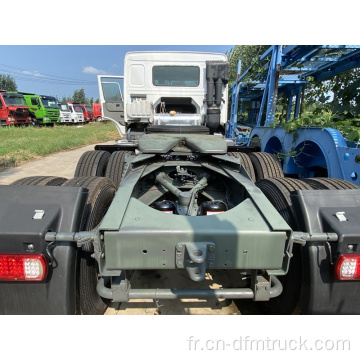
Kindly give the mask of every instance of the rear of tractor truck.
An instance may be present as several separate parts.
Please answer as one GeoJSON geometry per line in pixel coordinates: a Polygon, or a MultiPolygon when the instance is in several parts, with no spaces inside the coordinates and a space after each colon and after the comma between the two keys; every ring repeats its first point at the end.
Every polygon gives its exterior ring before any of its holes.
{"type": "Polygon", "coordinates": [[[255,148],[242,148],[230,145],[221,135],[226,123],[228,68],[226,56],[218,54],[149,52],[127,54],[125,61],[125,77],[98,76],[104,120],[113,121],[122,136],[114,145],[98,146],[80,156],[73,179],[42,176],[21,179],[9,186],[0,186],[0,311],[7,314],[22,313],[103,314],[109,302],[126,302],[132,299],[222,299],[253,299],[269,314],[291,314],[299,303],[303,314],[359,314],[360,277],[359,212],[360,190],[354,185],[342,180],[322,178],[300,180],[285,177],[276,158],[255,148]],[[173,281],[169,287],[157,288],[150,281],[145,288],[134,288],[133,277],[139,272],[163,272],[170,280],[175,272],[181,272],[191,285],[181,288],[173,281]],[[204,278],[221,272],[228,280],[219,290],[204,286],[204,278]]]}

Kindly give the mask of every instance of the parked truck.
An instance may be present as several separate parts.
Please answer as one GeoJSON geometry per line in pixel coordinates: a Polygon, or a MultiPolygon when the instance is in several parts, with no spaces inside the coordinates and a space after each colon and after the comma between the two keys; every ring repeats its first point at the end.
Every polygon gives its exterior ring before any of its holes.
{"type": "Polygon", "coordinates": [[[102,119],[102,109],[101,104],[97,103],[93,103],[92,106],[93,115],[95,120],[97,121],[101,121],[102,119]]]}
{"type": "Polygon", "coordinates": [[[59,110],[57,104],[57,100],[55,97],[44,95],[37,95],[32,93],[18,92],[23,95],[28,106],[32,120],[36,125],[43,125],[54,126],[55,123],[59,122],[59,110]]]}
{"type": "Polygon", "coordinates": [[[59,110],[60,123],[63,124],[70,124],[71,122],[71,113],[68,104],[65,102],[57,102],[59,110]]]}
{"type": "Polygon", "coordinates": [[[85,122],[88,123],[94,121],[94,118],[92,108],[90,104],[80,104],[83,112],[85,122]]]}
{"type": "Polygon", "coordinates": [[[275,157],[254,147],[240,147],[232,145],[222,135],[227,118],[228,62],[224,54],[180,52],[134,52],[126,54],[124,77],[98,76],[104,118],[114,123],[123,139],[111,145],[99,145],[81,155],[72,179],[47,176],[39,176],[20,179],[7,186],[0,186],[0,312],[4,314],[76,314],[103,314],[109,302],[126,302],[132,299],[207,299],[211,298],[253,299],[269,314],[291,314],[298,303],[303,314],[359,314],[360,276],[360,188],[346,181],[328,178],[301,180],[285,177],[275,157]],[[180,287],[174,281],[170,287],[157,288],[150,279],[145,288],[136,288],[133,281],[136,271],[164,274],[171,280],[174,272],[181,272],[192,286],[180,287]],[[203,280],[208,276],[216,276],[221,273],[229,281],[219,289],[208,288],[203,280]]]}
{"type": "Polygon", "coordinates": [[[15,125],[26,125],[30,123],[29,109],[26,103],[23,95],[12,92],[8,92],[5,90],[0,90],[0,126],[15,125]]]}
{"type": "Polygon", "coordinates": [[[81,106],[80,103],[71,102],[67,102],[68,106],[70,110],[71,116],[71,122],[76,124],[79,123],[85,123],[83,111],[81,106]]]}

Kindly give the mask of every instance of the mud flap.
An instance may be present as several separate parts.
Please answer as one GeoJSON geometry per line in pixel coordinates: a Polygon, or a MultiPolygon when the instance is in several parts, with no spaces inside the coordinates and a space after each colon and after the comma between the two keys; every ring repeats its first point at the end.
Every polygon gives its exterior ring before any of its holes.
{"type": "Polygon", "coordinates": [[[334,262],[330,259],[331,254],[330,249],[326,243],[312,243],[307,245],[303,249],[303,274],[302,289],[300,301],[300,306],[303,314],[341,314],[345,315],[356,314],[360,314],[360,306],[358,301],[360,294],[360,281],[340,281],[335,278],[334,273],[334,262]]]}
{"type": "Polygon", "coordinates": [[[73,243],[61,242],[48,246],[44,239],[46,232],[51,231],[79,231],[84,207],[88,191],[82,188],[67,188],[47,186],[28,186],[15,185],[11,186],[0,186],[0,253],[10,254],[21,253],[43,253],[49,265],[47,278],[41,282],[31,282],[17,281],[0,282],[0,314],[76,314],[76,269],[77,249],[73,243]],[[42,210],[42,216],[38,216],[36,210],[42,210]]]}
{"type": "Polygon", "coordinates": [[[302,247],[302,263],[303,275],[300,305],[303,314],[360,314],[360,306],[358,300],[360,296],[360,281],[340,281],[335,278],[335,268],[336,260],[339,255],[354,252],[360,252],[360,236],[359,232],[360,214],[359,210],[360,202],[360,190],[331,190],[297,191],[290,195],[296,215],[299,230],[311,233],[321,232],[338,234],[338,242],[311,242],[302,247]],[[345,214],[347,221],[341,221],[336,214],[341,212],[345,214]]]}

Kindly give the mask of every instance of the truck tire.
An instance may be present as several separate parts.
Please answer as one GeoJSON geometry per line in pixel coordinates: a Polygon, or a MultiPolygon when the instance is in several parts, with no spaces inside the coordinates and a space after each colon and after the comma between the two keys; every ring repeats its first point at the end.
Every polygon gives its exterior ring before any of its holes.
{"type": "Polygon", "coordinates": [[[110,157],[110,152],[104,151],[90,150],[92,151],[87,151],[83,153],[78,162],[74,175],[74,177],[95,176],[104,176],[106,169],[107,164],[110,157]]]}
{"type": "Polygon", "coordinates": [[[310,178],[306,179],[303,179],[303,181],[310,185],[313,189],[326,190],[334,190],[339,189],[343,190],[352,189],[358,189],[360,188],[356,185],[348,181],[339,179],[331,178],[310,178]]]}
{"type": "MultiPolygon", "coordinates": [[[[293,247],[293,256],[290,262],[288,273],[284,276],[278,277],[283,286],[283,292],[277,297],[271,299],[267,302],[261,304],[262,309],[266,314],[277,315],[289,315],[293,313],[300,298],[302,279],[302,270],[301,247],[295,244],[293,247]]],[[[308,184],[300,180],[288,178],[275,178],[271,179],[263,179],[255,183],[262,191],[268,199],[280,214],[293,230],[297,229],[296,219],[292,207],[290,192],[297,190],[313,190],[308,184]]]]}
{"type": "Polygon", "coordinates": [[[262,152],[255,152],[248,154],[254,167],[256,178],[257,181],[261,179],[274,178],[283,178],[284,176],[281,166],[279,162],[274,155],[268,153],[262,152]]]}
{"type": "Polygon", "coordinates": [[[239,152],[230,152],[229,155],[234,157],[236,158],[240,158],[241,164],[245,169],[249,175],[252,181],[255,182],[256,180],[255,172],[254,167],[249,156],[247,154],[239,152]]]}
{"type": "MultiPolygon", "coordinates": [[[[68,180],[61,186],[80,187],[87,188],[89,191],[82,222],[81,230],[86,231],[91,230],[97,226],[101,221],[111,203],[116,191],[114,184],[110,179],[103,177],[81,177],[68,180]]],[[[100,315],[104,313],[107,307],[107,303],[105,299],[101,298],[96,291],[96,287],[98,279],[98,266],[96,260],[90,256],[93,252],[93,245],[89,243],[82,247],[79,253],[78,283],[80,312],[85,315],[100,315]]]]}
{"type": "Polygon", "coordinates": [[[27,177],[19,179],[10,184],[11,185],[29,185],[48,186],[61,186],[67,179],[62,177],[48,176],[30,176],[32,177],[27,177]]]}
{"type": "Polygon", "coordinates": [[[105,174],[105,177],[107,177],[111,179],[114,183],[116,187],[117,188],[118,188],[122,179],[123,174],[125,167],[125,157],[133,153],[131,151],[127,151],[121,150],[112,153],[109,159],[105,174]]]}
{"type": "Polygon", "coordinates": [[[283,218],[294,231],[297,227],[296,219],[292,208],[292,204],[290,196],[290,192],[298,190],[313,190],[311,186],[303,181],[297,179],[289,178],[273,178],[269,179],[262,179],[256,182],[256,186],[260,188],[265,195],[272,204],[283,218]]]}

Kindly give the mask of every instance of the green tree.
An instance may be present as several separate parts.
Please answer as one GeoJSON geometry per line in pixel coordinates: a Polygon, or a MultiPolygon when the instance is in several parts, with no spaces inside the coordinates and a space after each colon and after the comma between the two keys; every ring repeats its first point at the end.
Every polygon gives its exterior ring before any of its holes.
{"type": "Polygon", "coordinates": [[[85,94],[85,90],[86,89],[82,88],[78,90],[76,90],[74,91],[72,99],[74,99],[71,101],[82,103],[82,104],[89,103],[89,101],[86,97],[85,94]]]}
{"type": "Polygon", "coordinates": [[[305,104],[308,109],[316,103],[317,107],[315,113],[328,112],[343,116],[338,116],[338,120],[342,120],[345,118],[352,118],[359,117],[360,113],[360,68],[355,68],[346,71],[326,80],[320,81],[314,81],[310,77],[310,83],[307,85],[305,95],[305,104]]]}
{"type": "Polygon", "coordinates": [[[90,105],[92,105],[94,103],[99,103],[99,98],[98,98],[94,101],[93,97],[91,97],[89,101],[90,105]]]}
{"type": "Polygon", "coordinates": [[[86,98],[85,93],[85,89],[83,88],[75,90],[74,91],[73,96],[66,97],[65,94],[62,98],[62,101],[65,102],[69,102],[69,101],[73,102],[77,102],[83,104],[85,104],[90,103],[90,102],[93,98],[90,99],[86,98]]]}
{"type": "Polygon", "coordinates": [[[10,91],[17,91],[17,85],[13,77],[9,76],[11,75],[0,74],[0,89],[10,91]]]}
{"type": "MultiPolygon", "coordinates": [[[[240,75],[244,73],[248,68],[252,67],[249,73],[249,77],[245,80],[254,79],[259,72],[262,72],[260,61],[260,56],[268,49],[270,45],[237,45],[228,52],[226,54],[228,58],[229,66],[229,89],[237,78],[238,61],[241,60],[241,68],[240,75]]],[[[247,109],[250,109],[251,107],[250,103],[243,103],[243,112],[241,117],[239,112],[238,115],[238,119],[247,119],[247,109]]],[[[229,103],[228,114],[232,113],[231,112],[231,95],[229,92],[229,103]]]]}
{"type": "Polygon", "coordinates": [[[231,86],[235,81],[237,77],[237,71],[238,61],[240,60],[242,61],[241,68],[241,75],[245,71],[251,66],[257,65],[259,62],[260,56],[268,49],[270,45],[237,45],[225,54],[228,56],[229,66],[229,85],[231,86]]]}
{"type": "Polygon", "coordinates": [[[72,98],[71,97],[67,97],[64,95],[61,100],[63,102],[73,101],[72,100],[72,98]]]}

